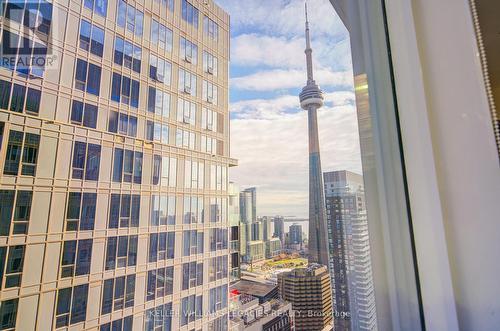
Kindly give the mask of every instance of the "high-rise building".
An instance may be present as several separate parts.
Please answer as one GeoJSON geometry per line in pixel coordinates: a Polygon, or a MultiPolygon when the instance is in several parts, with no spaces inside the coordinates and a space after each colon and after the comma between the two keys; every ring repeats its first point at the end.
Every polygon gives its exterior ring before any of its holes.
{"type": "Polygon", "coordinates": [[[0,319],[4,330],[48,330],[64,328],[83,330],[145,330],[198,329],[205,325],[212,330],[227,329],[228,258],[227,175],[229,166],[236,163],[229,156],[228,74],[229,46],[229,16],[211,0],[172,0],[139,2],[118,0],[86,1],[20,1],[1,6],[2,58],[0,72],[0,115],[2,143],[0,147],[0,250],[1,290],[0,319]],[[26,65],[26,58],[33,58],[37,65],[26,65]],[[38,66],[44,59],[46,66],[38,66]]]}
{"type": "Polygon", "coordinates": [[[323,106],[323,93],[320,88],[316,83],[313,76],[312,50],[310,39],[309,24],[307,14],[307,3],[306,6],[306,50],[305,50],[307,65],[307,84],[300,94],[300,99],[301,107],[308,112],[309,157],[309,234],[308,238],[309,242],[309,262],[316,263],[329,266],[328,239],[325,209],[319,142],[317,114],[317,110],[323,106]]]}
{"type": "Polygon", "coordinates": [[[264,216],[259,219],[262,224],[262,236],[265,241],[269,240],[273,237],[274,237],[272,229],[272,218],[267,216],[264,216]]]}
{"type": "Polygon", "coordinates": [[[256,187],[251,187],[253,188],[248,188],[240,192],[240,205],[241,221],[244,223],[252,223],[257,221],[256,206],[256,187]]]}
{"type": "Polygon", "coordinates": [[[282,244],[280,239],[275,237],[265,241],[266,249],[266,259],[270,259],[281,254],[282,250],[282,244]]]}
{"type": "Polygon", "coordinates": [[[332,310],[332,303],[330,281],[330,276],[326,266],[316,264],[312,264],[305,268],[299,268],[291,271],[278,274],[278,285],[280,296],[283,300],[291,302],[295,315],[295,323],[297,331],[331,331],[333,327],[332,310]]]}
{"type": "Polygon", "coordinates": [[[376,314],[370,254],[370,250],[363,183],[362,175],[343,170],[324,173],[324,181],[329,235],[330,265],[336,329],[341,331],[376,330],[376,314]]]}
{"type": "Polygon", "coordinates": [[[230,250],[230,281],[234,282],[240,279],[240,265],[241,261],[240,248],[240,222],[239,199],[239,186],[232,182],[229,182],[228,193],[229,194],[228,201],[228,213],[230,229],[230,240],[229,244],[230,250]]]}
{"type": "Polygon", "coordinates": [[[285,234],[284,221],[284,217],[280,216],[275,216],[273,219],[274,228],[273,235],[275,237],[281,238],[280,239],[283,244],[285,243],[285,234]]]}
{"type": "Polygon", "coordinates": [[[294,245],[294,246],[298,245],[300,248],[302,245],[303,240],[302,235],[302,225],[298,224],[292,224],[289,229],[289,245],[294,245]]]}

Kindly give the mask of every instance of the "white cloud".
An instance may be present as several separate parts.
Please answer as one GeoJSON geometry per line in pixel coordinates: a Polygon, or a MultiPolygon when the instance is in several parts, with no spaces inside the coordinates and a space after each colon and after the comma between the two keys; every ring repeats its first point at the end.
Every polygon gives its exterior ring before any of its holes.
{"type": "MultiPolygon", "coordinates": [[[[306,82],[306,74],[303,70],[289,69],[291,70],[277,69],[272,70],[260,71],[245,76],[232,78],[230,83],[232,88],[235,88],[240,90],[263,91],[268,91],[295,88],[300,88],[304,86],[306,82]]],[[[329,69],[321,69],[319,70],[315,70],[315,79],[323,87],[327,86],[331,87],[346,86],[351,86],[353,83],[353,79],[352,72],[348,71],[339,72],[335,72],[329,69]]]]}

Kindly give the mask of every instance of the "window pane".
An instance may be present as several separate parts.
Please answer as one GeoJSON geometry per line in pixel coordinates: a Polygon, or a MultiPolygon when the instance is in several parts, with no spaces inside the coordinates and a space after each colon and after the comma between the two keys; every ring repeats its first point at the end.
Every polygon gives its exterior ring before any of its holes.
{"type": "Polygon", "coordinates": [[[97,123],[97,110],[98,112],[97,106],[88,104],[85,104],[85,108],[83,120],[83,125],[87,127],[94,128],[95,130],[97,123]]]}
{"type": "Polygon", "coordinates": [[[78,243],[78,253],[77,258],[75,275],[84,275],[90,273],[90,268],[92,252],[92,246],[93,242],[92,238],[87,240],[80,240],[78,243]]]}
{"type": "Polygon", "coordinates": [[[85,179],[88,180],[93,180],[97,181],[99,178],[100,155],[101,151],[101,146],[93,144],[88,144],[88,151],[86,167],[86,172],[85,179]]]}
{"type": "Polygon", "coordinates": [[[16,322],[18,302],[18,299],[14,299],[10,300],[4,301],[0,303],[0,330],[15,328],[16,322]]]}
{"type": "Polygon", "coordinates": [[[97,194],[93,193],[84,193],[83,196],[81,217],[80,226],[80,230],[93,230],[94,228],[95,215],[96,211],[96,206],[97,194]]]}

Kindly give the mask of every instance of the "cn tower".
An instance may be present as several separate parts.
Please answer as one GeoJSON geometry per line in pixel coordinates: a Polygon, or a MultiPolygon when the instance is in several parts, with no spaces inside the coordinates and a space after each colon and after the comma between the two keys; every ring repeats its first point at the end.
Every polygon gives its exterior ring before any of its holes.
{"type": "Polygon", "coordinates": [[[300,94],[300,98],[301,108],[308,112],[309,157],[309,258],[309,262],[321,264],[329,267],[329,262],[328,237],[326,220],[324,194],[319,144],[317,114],[317,110],[323,106],[323,92],[316,83],[313,76],[312,52],[309,25],[306,2],[305,6],[306,24],[306,47],[305,51],[307,64],[307,83],[300,94]]]}

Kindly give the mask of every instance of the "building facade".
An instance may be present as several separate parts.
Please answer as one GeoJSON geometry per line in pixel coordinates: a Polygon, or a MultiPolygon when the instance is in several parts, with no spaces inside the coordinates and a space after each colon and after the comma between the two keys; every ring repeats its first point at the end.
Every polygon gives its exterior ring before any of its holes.
{"type": "Polygon", "coordinates": [[[336,171],[324,173],[325,192],[329,235],[330,263],[333,302],[335,317],[335,325],[338,330],[376,330],[376,314],[368,232],[368,224],[366,214],[363,179],[361,175],[347,171],[336,171]]]}
{"type": "Polygon", "coordinates": [[[228,201],[228,213],[230,228],[230,244],[229,242],[230,250],[230,281],[234,282],[240,279],[240,275],[241,269],[240,270],[241,256],[240,249],[241,245],[240,240],[240,236],[241,232],[240,227],[239,195],[239,189],[238,185],[232,182],[229,182],[229,187],[228,192],[229,196],[228,201]]]}
{"type": "Polygon", "coordinates": [[[305,268],[299,268],[291,271],[278,274],[278,286],[281,299],[291,302],[295,315],[295,326],[297,331],[329,331],[333,329],[332,306],[332,302],[330,282],[330,275],[326,266],[316,264],[312,264],[305,268]]]}
{"type": "Polygon", "coordinates": [[[277,237],[281,240],[284,245],[285,241],[285,234],[284,217],[280,216],[275,216],[272,221],[274,230],[273,232],[273,236],[276,237],[277,237]]]}
{"type": "Polygon", "coordinates": [[[2,136],[0,155],[0,258],[2,281],[0,318],[4,330],[84,329],[89,330],[223,330],[227,329],[228,256],[227,175],[229,166],[235,164],[229,157],[228,73],[229,47],[229,16],[211,0],[122,1],[118,0],[52,1],[21,1],[1,7],[2,65],[0,69],[0,117],[2,136]],[[41,57],[46,65],[23,65],[22,59],[41,57]],[[22,27],[33,24],[34,36],[22,27]]]}
{"type": "Polygon", "coordinates": [[[289,228],[289,239],[288,245],[292,247],[298,247],[300,251],[302,247],[303,240],[302,229],[302,225],[298,224],[292,224],[289,228]]]}

